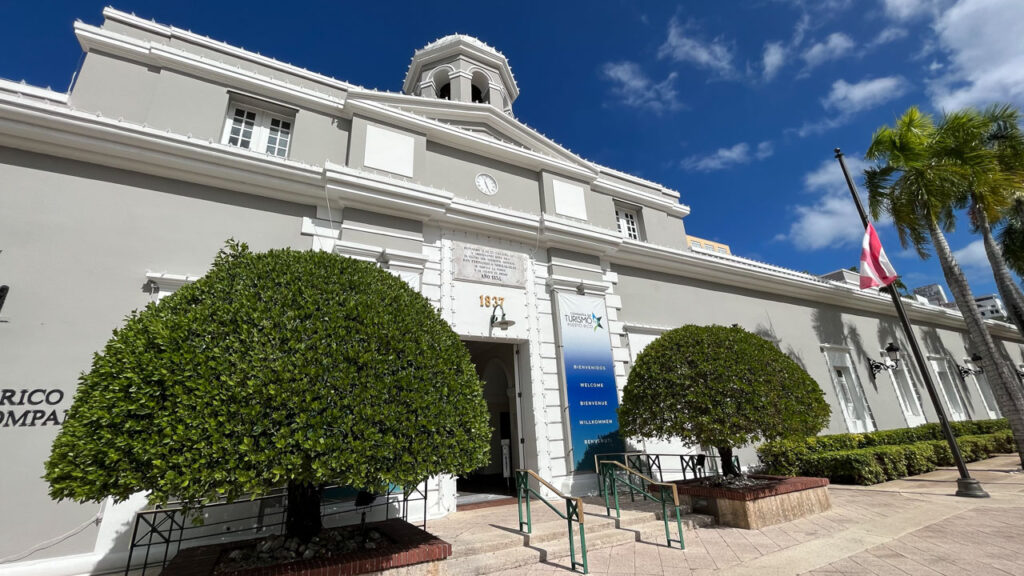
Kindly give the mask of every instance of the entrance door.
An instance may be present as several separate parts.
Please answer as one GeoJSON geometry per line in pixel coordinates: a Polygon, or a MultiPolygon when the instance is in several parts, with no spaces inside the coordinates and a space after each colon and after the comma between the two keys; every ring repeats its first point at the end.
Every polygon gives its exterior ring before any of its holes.
{"type": "Polygon", "coordinates": [[[483,383],[483,394],[490,417],[491,436],[488,463],[463,477],[457,478],[457,507],[507,497],[514,494],[514,470],[520,466],[518,420],[516,396],[515,344],[473,341],[464,341],[483,383]]]}

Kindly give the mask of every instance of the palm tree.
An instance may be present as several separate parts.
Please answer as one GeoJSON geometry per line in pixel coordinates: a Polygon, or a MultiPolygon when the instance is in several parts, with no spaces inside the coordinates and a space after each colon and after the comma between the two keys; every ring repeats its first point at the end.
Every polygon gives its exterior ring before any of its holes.
{"type": "Polygon", "coordinates": [[[965,133],[982,130],[985,124],[977,114],[948,114],[939,125],[913,106],[898,119],[893,127],[884,126],[875,132],[866,157],[880,164],[864,171],[872,217],[877,220],[883,212],[892,218],[903,246],[913,246],[923,259],[930,257],[932,249],[937,256],[946,280],[964,319],[971,349],[982,356],[982,364],[1002,414],[1008,419],[1018,445],[1024,446],[1024,396],[1014,374],[999,354],[978,310],[969,286],[943,234],[955,228],[955,208],[962,205],[970,187],[984,183],[979,168],[986,163],[995,164],[990,150],[979,150],[971,155],[969,164],[951,159],[950,151],[965,133]]]}
{"type": "Polygon", "coordinates": [[[1020,276],[1024,276],[1024,192],[1016,195],[1011,205],[1004,214],[1003,227],[999,234],[999,241],[1006,265],[1020,276]]]}
{"type": "MultiPolygon", "coordinates": [[[[1024,181],[1024,135],[1019,128],[1020,112],[1010,105],[995,105],[980,113],[970,109],[954,114],[970,116],[969,126],[983,125],[982,132],[976,133],[966,130],[957,134],[949,151],[950,159],[969,165],[973,162],[980,164],[974,167],[976,175],[967,191],[967,197],[973,230],[982,234],[984,247],[993,272],[997,289],[1007,309],[1007,315],[1017,328],[1018,332],[1024,335],[1024,294],[1015,282],[1004,258],[1002,248],[993,236],[992,225],[1006,217],[1013,205],[1015,197],[1020,195],[1024,181]]],[[[1020,245],[1011,248],[1011,253],[1021,251],[1020,245]]]]}

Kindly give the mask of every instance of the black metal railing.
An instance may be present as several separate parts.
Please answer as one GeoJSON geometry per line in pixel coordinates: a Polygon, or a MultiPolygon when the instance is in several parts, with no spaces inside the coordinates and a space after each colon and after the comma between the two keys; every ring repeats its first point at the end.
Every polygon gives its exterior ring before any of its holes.
{"type": "MultiPolygon", "coordinates": [[[[719,475],[719,457],[714,450],[706,453],[675,454],[663,453],[631,452],[597,454],[594,458],[595,464],[595,470],[600,470],[599,461],[616,461],[653,479],[664,482],[667,476],[670,480],[682,480],[719,475]]],[[[734,456],[733,461],[738,470],[740,465],[738,456],[734,456]]]]}
{"type": "MultiPolygon", "coordinates": [[[[141,576],[147,576],[147,571],[157,567],[156,574],[183,548],[239,540],[264,534],[283,534],[287,512],[287,495],[284,488],[258,498],[216,502],[199,509],[188,509],[174,504],[141,511],[136,514],[124,576],[135,570],[141,576]]],[[[350,507],[355,497],[329,497],[330,492],[342,488],[335,486],[326,487],[321,502],[321,517],[325,526],[333,527],[359,523],[369,516],[378,516],[382,508],[385,519],[397,517],[409,522],[409,504],[422,500],[423,509],[422,528],[426,528],[428,507],[427,500],[429,486],[426,481],[408,490],[395,486],[391,487],[372,504],[366,506],[350,507]]]]}

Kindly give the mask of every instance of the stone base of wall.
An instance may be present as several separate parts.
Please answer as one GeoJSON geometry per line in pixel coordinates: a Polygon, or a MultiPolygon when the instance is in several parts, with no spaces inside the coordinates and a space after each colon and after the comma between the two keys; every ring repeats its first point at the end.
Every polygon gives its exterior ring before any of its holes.
{"type": "MultiPolygon", "coordinates": [[[[451,555],[451,545],[411,524],[398,519],[392,519],[367,525],[368,529],[373,527],[398,545],[385,551],[362,551],[331,558],[304,560],[227,572],[222,576],[275,576],[279,575],[340,576],[353,576],[363,574],[377,574],[391,576],[443,576],[447,574],[445,559],[451,555]]],[[[180,551],[160,574],[163,576],[210,576],[222,554],[239,547],[240,542],[234,542],[185,549],[180,551]]]]}
{"type": "Polygon", "coordinates": [[[831,508],[827,479],[799,477],[794,478],[762,475],[752,475],[752,477],[779,481],[774,485],[744,490],[731,490],[723,488],[693,485],[693,481],[676,481],[680,495],[688,497],[694,511],[714,515],[720,525],[754,530],[824,512],[831,508]]]}

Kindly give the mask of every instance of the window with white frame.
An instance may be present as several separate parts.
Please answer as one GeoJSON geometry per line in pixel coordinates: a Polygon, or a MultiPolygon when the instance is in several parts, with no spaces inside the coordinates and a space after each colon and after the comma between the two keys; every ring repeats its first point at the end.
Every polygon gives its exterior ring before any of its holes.
{"type": "Polygon", "coordinates": [[[287,157],[292,137],[294,113],[287,113],[284,109],[271,111],[270,106],[260,107],[248,99],[235,98],[230,105],[224,127],[222,138],[224,144],[283,158],[287,157]]]}
{"type": "Polygon", "coordinates": [[[850,432],[857,433],[872,432],[876,427],[862,387],[856,372],[853,368],[851,356],[847,348],[833,346],[822,346],[843,414],[850,432]]]}
{"type": "Polygon", "coordinates": [[[939,383],[939,387],[943,397],[945,400],[950,412],[949,417],[955,421],[962,421],[968,419],[968,415],[962,398],[955,381],[955,377],[947,359],[941,356],[929,356],[929,360],[934,374],[939,383]]]}
{"type": "Polygon", "coordinates": [[[640,240],[640,225],[639,214],[637,210],[632,208],[617,205],[615,209],[618,231],[623,238],[635,240],[640,240]]]}
{"type": "Polygon", "coordinates": [[[964,374],[964,380],[973,379],[975,386],[978,390],[989,418],[999,418],[1001,415],[995,398],[990,385],[980,366],[976,365],[970,358],[964,358],[964,367],[972,372],[968,374],[964,374]]]}
{"type": "MultiPolygon", "coordinates": [[[[887,371],[892,381],[902,410],[909,427],[914,427],[925,423],[925,418],[922,407],[920,390],[906,361],[902,361],[887,371]]],[[[884,350],[879,353],[884,359],[885,355],[884,350]]]]}

